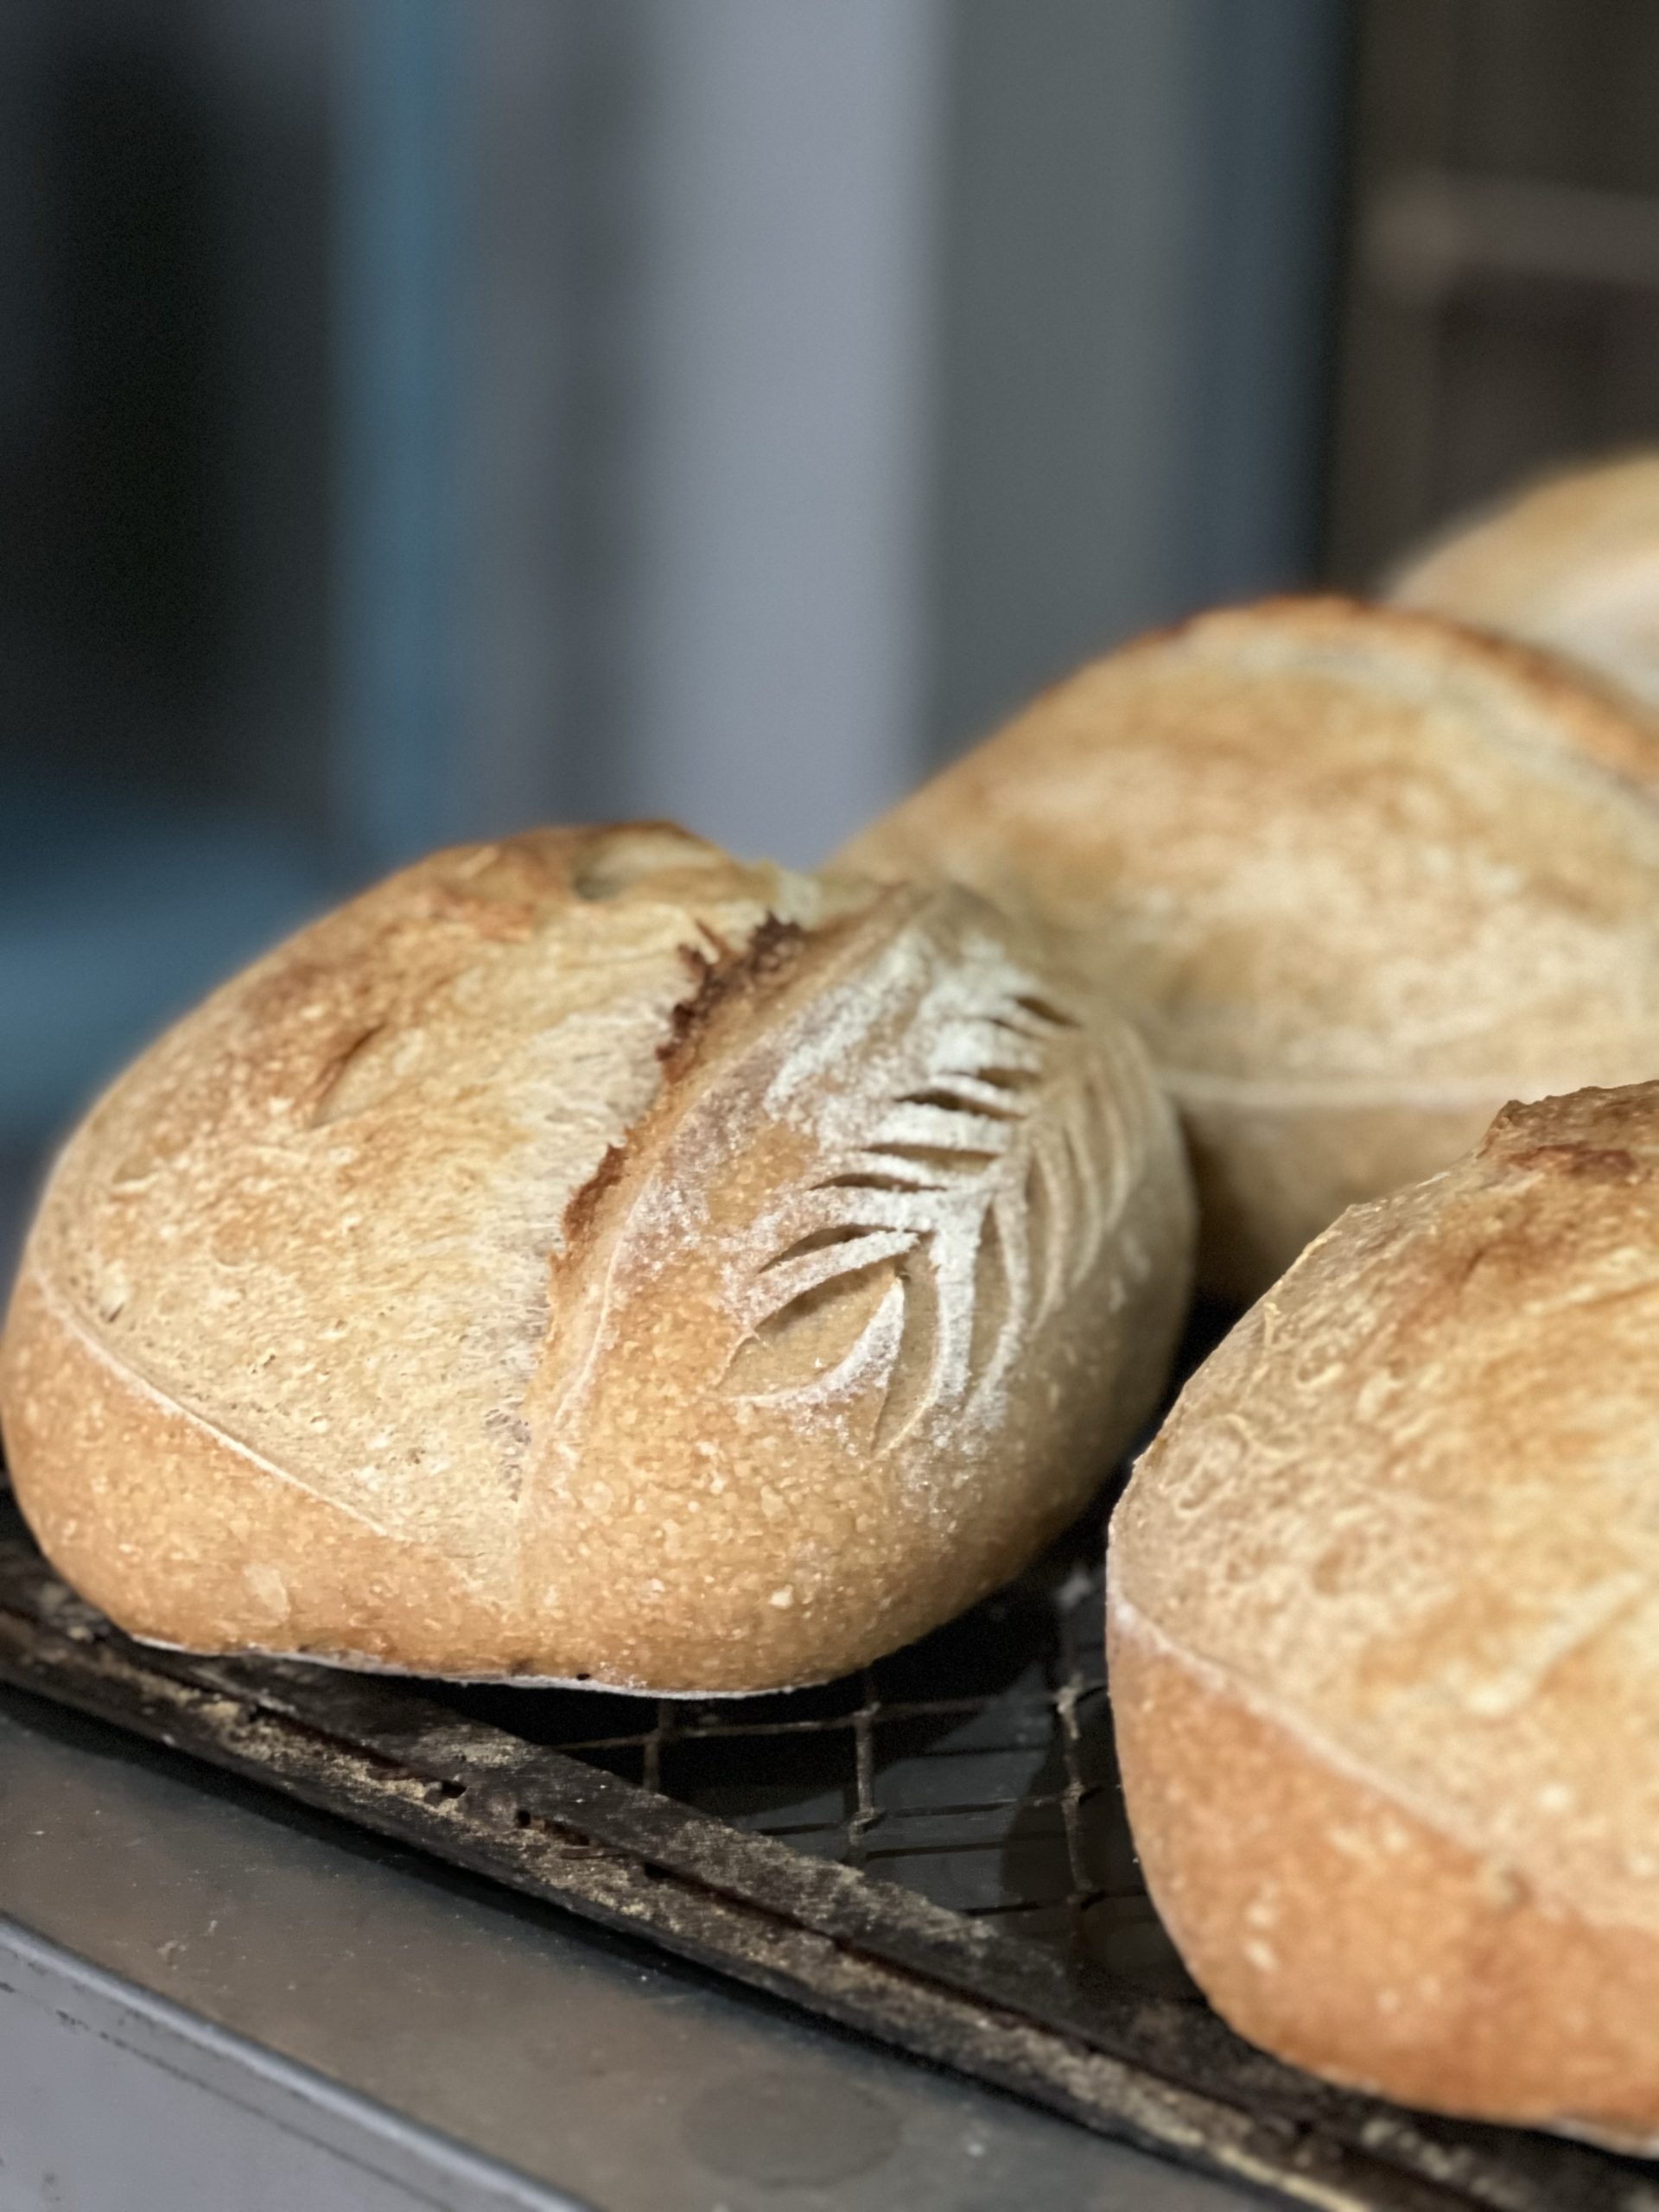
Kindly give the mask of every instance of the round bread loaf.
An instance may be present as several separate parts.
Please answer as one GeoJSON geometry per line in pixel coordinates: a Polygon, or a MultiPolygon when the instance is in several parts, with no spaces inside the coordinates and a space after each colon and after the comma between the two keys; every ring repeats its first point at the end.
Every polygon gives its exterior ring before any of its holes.
{"type": "Polygon", "coordinates": [[[1134,1834],[1154,1902],[1197,1980],[1235,2027],[1281,2056],[1333,2078],[1435,2109],[1640,2142],[1659,2138],[1659,1084],[1507,1107],[1472,1154],[1422,1185],[1350,1211],[1252,1311],[1192,1380],[1116,1509],[1108,1561],[1109,1666],[1120,1757],[1134,1834]]]}
{"type": "Polygon", "coordinates": [[[92,1109],[58,1163],[29,1241],[0,1357],[0,1412],[16,1496],[49,1557],[81,1592],[136,1635],[201,1650],[257,1649],[461,1676],[574,1679],[661,1693],[763,1690],[838,1675],[934,1626],[1006,1577],[1082,1506],[1155,1400],[1186,1295],[1192,1205],[1174,1127],[1132,1033],[1071,1002],[983,904],[956,892],[831,882],[742,864],[666,825],[537,833],[435,855],[351,901],[231,982],[146,1052],[92,1109]]]}
{"type": "Polygon", "coordinates": [[[1659,705],[1659,454],[1639,454],[1548,478],[1471,520],[1465,519],[1407,562],[1392,579],[1389,595],[1403,605],[1425,608],[1566,652],[1653,704],[1659,705]]]}
{"type": "Polygon", "coordinates": [[[1659,733],[1640,712],[1584,687],[1545,658],[1430,617],[1326,598],[1291,598],[1207,615],[1087,666],[854,840],[842,859],[876,874],[942,876],[974,887],[1032,925],[1132,1015],[1184,1119],[1199,1182],[1201,1280],[1225,1295],[1252,1296],[1346,1205],[1431,1173],[1473,1141],[1503,1101],[1659,1072],[1659,733]]]}

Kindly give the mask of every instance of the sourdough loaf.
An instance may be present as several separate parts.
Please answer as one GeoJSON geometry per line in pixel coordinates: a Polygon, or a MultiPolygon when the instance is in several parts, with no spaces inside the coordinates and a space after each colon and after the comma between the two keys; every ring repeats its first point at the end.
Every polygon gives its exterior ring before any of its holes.
{"type": "Polygon", "coordinates": [[[1332,2078],[1436,2109],[1640,2141],[1659,2138],[1659,1084],[1508,1107],[1475,1151],[1435,1179],[1347,1213],[1244,1319],[1187,1386],[1114,1516],[1109,1560],[1109,1670],[1127,1804],[1151,1894],[1198,1981],[1243,2034],[1332,2078]]]}
{"type": "Polygon", "coordinates": [[[1065,995],[984,905],[959,893],[831,881],[741,865],[675,829],[543,832],[435,855],[353,900],[238,976],[145,1053],[92,1109],[57,1164],[28,1243],[0,1356],[0,1413],[16,1495],[48,1554],[76,1587],[135,1634],[201,1650],[257,1649],[457,1675],[571,1679],[664,1693],[757,1691],[836,1675],[928,1629],[1005,1577],[1082,1504],[1154,1399],[1185,1299],[1192,1207],[1174,1129],[1133,1034],[1065,995]]]}
{"type": "Polygon", "coordinates": [[[946,877],[976,888],[1039,931],[1138,1023],[1185,1121],[1200,1190],[1200,1277],[1221,1293],[1253,1295],[1345,1205],[1430,1173],[1472,1142],[1503,1100],[1659,1073],[1659,735],[1641,710],[1599,694],[1541,656],[1427,616],[1316,596],[1211,613],[1084,668],[853,841],[842,859],[876,874],[946,877]]]}
{"type": "Polygon", "coordinates": [[[1391,596],[1402,604],[1427,609],[1565,652],[1659,707],[1659,454],[1644,453],[1559,474],[1530,486],[1471,521],[1463,520],[1403,564],[1391,582],[1391,596]]]}

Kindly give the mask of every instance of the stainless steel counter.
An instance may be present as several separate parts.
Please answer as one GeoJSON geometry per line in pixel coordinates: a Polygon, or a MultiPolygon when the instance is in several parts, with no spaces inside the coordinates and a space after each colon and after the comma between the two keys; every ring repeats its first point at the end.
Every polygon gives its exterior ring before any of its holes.
{"type": "Polygon", "coordinates": [[[615,2212],[984,2212],[1016,2203],[1026,2212],[1226,2212],[1246,2201],[1007,2099],[893,2056],[589,1928],[17,1694],[0,1691],[0,2212],[350,2212],[580,2205],[615,2212]]]}

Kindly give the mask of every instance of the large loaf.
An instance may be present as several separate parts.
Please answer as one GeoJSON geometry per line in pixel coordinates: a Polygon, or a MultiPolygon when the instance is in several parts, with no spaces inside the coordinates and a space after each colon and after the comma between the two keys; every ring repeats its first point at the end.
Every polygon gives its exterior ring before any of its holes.
{"type": "Polygon", "coordinates": [[[28,1243],[0,1356],[0,1415],[16,1496],[49,1556],[83,1592],[137,1635],[204,1650],[255,1649],[456,1675],[571,1679],[664,1693],[758,1691],[837,1675],[930,1628],[1007,1576],[1083,1504],[1155,1399],[1185,1296],[1192,1207],[1174,1128],[1133,1033],[1071,999],[971,896],[804,878],[741,864],[666,826],[540,833],[436,855],[353,900],[235,978],[145,1053],[93,1109],[57,1164],[28,1243]]]}
{"type": "Polygon", "coordinates": [[[1659,707],[1659,454],[1644,453],[1552,476],[1449,531],[1403,563],[1391,582],[1391,595],[1401,604],[1434,611],[1567,653],[1659,707]]]}
{"type": "Polygon", "coordinates": [[[1185,1121],[1199,1185],[1202,1278],[1224,1294],[1254,1295],[1344,1206],[1431,1173],[1471,1144],[1504,1100],[1659,1074],[1659,737],[1642,711],[1590,690],[1543,657],[1425,615],[1310,597],[1212,613],[1086,666],[852,842],[842,860],[877,874],[934,875],[973,886],[1039,930],[1137,1021],[1185,1121]]]}
{"type": "Polygon", "coordinates": [[[1137,1471],[1113,1521],[1109,1561],[1109,1666],[1119,1750],[1134,1834],[1154,1901],[1198,1982],[1244,2035],[1317,2072],[1433,2108],[1651,2144],[1659,2139],[1659,1084],[1507,1108],[1475,1152],[1436,1179],[1351,1212],[1315,1243],[1198,1372],[1137,1471]]]}

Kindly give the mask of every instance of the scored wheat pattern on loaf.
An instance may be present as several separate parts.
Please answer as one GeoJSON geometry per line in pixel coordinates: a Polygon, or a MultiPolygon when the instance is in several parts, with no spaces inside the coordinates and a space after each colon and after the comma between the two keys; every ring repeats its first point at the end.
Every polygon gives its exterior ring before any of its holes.
{"type": "Polygon", "coordinates": [[[933,1410],[969,1408],[997,1389],[1020,1345],[1087,1273],[1122,1210],[1135,1143],[1109,1063],[1066,1010],[1030,989],[1010,988],[976,1007],[936,1003],[923,1010],[908,1038],[903,1088],[874,1086],[838,1098],[839,1135],[821,1172],[759,1224],[760,1261],[737,1292],[747,1332],[725,1375],[726,1388],[744,1395],[829,1399],[880,1380],[884,1392],[872,1442],[878,1452],[893,1445],[933,1410]]]}

